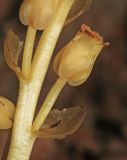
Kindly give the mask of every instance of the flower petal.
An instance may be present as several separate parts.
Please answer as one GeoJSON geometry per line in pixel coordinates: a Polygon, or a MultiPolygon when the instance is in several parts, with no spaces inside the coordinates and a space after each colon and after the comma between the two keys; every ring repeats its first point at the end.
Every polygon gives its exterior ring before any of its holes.
{"type": "Polygon", "coordinates": [[[41,30],[45,29],[46,27],[49,23],[50,19],[51,19],[53,14],[57,7],[59,0],[24,0],[21,5],[19,15],[21,22],[25,25],[29,25],[36,29],[41,30]]]}
{"type": "Polygon", "coordinates": [[[7,115],[4,115],[4,114],[0,112],[0,129],[8,129],[12,127],[12,121],[5,116],[7,115]]]}
{"type": "Polygon", "coordinates": [[[55,73],[58,73],[59,68],[62,57],[62,53],[64,49],[64,48],[58,53],[60,54],[57,54],[54,60],[53,67],[55,73]]]}
{"type": "Polygon", "coordinates": [[[0,96],[0,113],[1,113],[5,114],[8,118],[13,119],[14,117],[15,110],[15,106],[11,101],[4,97],[0,96]]]}
{"type": "Polygon", "coordinates": [[[84,118],[85,114],[85,109],[82,107],[76,106],[78,107],[67,108],[69,109],[64,109],[61,111],[55,109],[52,111],[50,113],[43,125],[40,131],[35,132],[35,134],[36,136],[48,139],[48,138],[55,139],[60,139],[65,137],[66,136],[71,134],[77,130],[81,124],[84,118]]]}

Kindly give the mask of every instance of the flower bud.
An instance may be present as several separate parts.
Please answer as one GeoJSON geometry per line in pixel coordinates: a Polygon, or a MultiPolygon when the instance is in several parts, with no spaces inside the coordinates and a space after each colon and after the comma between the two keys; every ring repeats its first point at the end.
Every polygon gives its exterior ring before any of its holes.
{"type": "Polygon", "coordinates": [[[20,11],[20,16],[19,14],[21,22],[25,25],[29,25],[36,29],[40,29],[39,30],[43,29],[47,26],[49,21],[53,14],[53,13],[55,10],[57,6],[59,0],[24,0],[21,6],[20,11]]]}
{"type": "Polygon", "coordinates": [[[55,72],[59,75],[60,78],[65,79],[67,80],[70,85],[75,86],[79,85],[86,81],[86,80],[90,74],[93,67],[95,61],[100,52],[105,45],[109,45],[107,43],[103,43],[103,38],[96,32],[91,30],[88,26],[84,25],[82,25],[81,30],[81,32],[78,32],[71,42],[68,43],[57,55],[54,62],[54,68],[55,72]]]}
{"type": "Polygon", "coordinates": [[[11,128],[13,123],[12,122],[13,117],[14,119],[15,107],[15,106],[11,101],[4,97],[0,96],[0,129],[7,129],[11,128]]]}

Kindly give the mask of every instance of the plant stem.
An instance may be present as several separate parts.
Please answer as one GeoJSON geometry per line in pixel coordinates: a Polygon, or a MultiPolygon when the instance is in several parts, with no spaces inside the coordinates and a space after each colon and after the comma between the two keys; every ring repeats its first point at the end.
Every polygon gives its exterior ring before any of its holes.
{"type": "Polygon", "coordinates": [[[52,108],[57,98],[65,84],[66,84],[66,80],[63,80],[59,78],[52,87],[49,92],[42,106],[41,107],[41,108],[33,124],[32,130],[33,129],[35,131],[39,130],[45,120],[52,108]]]}
{"type": "MultiPolygon", "coordinates": [[[[44,32],[40,40],[32,65],[32,75],[30,74],[31,78],[29,82],[26,82],[22,80],[20,80],[20,86],[18,99],[15,116],[11,143],[9,152],[7,160],[28,160],[30,156],[35,139],[35,137],[32,137],[31,130],[34,114],[36,106],[40,92],[45,76],[51,57],[56,44],[58,38],[64,24],[66,18],[72,5],[75,0],[60,0],[59,5],[49,25],[45,31],[44,32]]],[[[23,61],[26,62],[27,59],[23,61]]]]}
{"type": "Polygon", "coordinates": [[[48,66],[54,50],[56,43],[58,39],[63,26],[65,22],[65,20],[69,12],[71,7],[75,0],[60,0],[59,4],[55,13],[53,16],[53,18],[50,22],[47,28],[44,32],[41,38],[40,39],[32,64],[32,78],[36,78],[40,79],[41,85],[44,80],[46,72],[47,72],[48,66]],[[41,75],[40,73],[41,70],[41,75]]]}
{"type": "Polygon", "coordinates": [[[31,66],[32,56],[34,44],[36,34],[36,30],[31,27],[32,26],[28,26],[27,34],[26,37],[24,49],[23,56],[22,69],[22,73],[23,71],[24,76],[28,78],[30,76],[31,70],[31,66]]]}
{"type": "Polygon", "coordinates": [[[26,84],[21,82],[20,85],[20,89],[17,106],[14,120],[14,124],[13,131],[10,148],[7,160],[28,160],[32,149],[33,144],[35,140],[33,136],[32,138],[30,131],[34,114],[35,105],[36,101],[33,96],[33,92],[31,89],[30,85],[26,84]],[[32,96],[31,99],[28,97],[32,96]],[[33,105],[30,105],[31,104],[33,105]]]}

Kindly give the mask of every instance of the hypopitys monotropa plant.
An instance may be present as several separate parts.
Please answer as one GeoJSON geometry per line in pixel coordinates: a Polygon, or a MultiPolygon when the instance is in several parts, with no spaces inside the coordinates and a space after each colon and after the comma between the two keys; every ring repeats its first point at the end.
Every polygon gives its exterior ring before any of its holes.
{"type": "Polygon", "coordinates": [[[86,25],[82,25],[81,30],[75,36],[56,56],[54,63],[54,69],[58,76],[58,78],[50,90],[37,115],[34,121],[34,115],[40,92],[55,46],[63,26],[77,17],[89,8],[92,0],[53,0],[49,1],[41,0],[36,1],[34,0],[24,0],[20,9],[20,18],[22,23],[28,26],[25,43],[23,49],[23,43],[13,31],[9,31],[6,36],[4,46],[4,53],[5,59],[9,67],[14,70],[19,80],[19,94],[16,107],[16,111],[13,103],[4,98],[0,99],[3,109],[0,110],[0,116],[3,112],[3,118],[1,119],[0,126],[1,129],[9,129],[12,125],[12,119],[14,118],[12,137],[7,160],[29,160],[34,143],[37,137],[40,137],[48,139],[61,139],[77,130],[83,120],[85,115],[85,111],[84,107],[77,106],[62,110],[52,109],[57,98],[66,83],[68,83],[72,86],[76,86],[81,84],[86,81],[93,67],[95,61],[101,50],[107,43],[103,43],[103,38],[97,33],[93,31],[86,25]],[[38,30],[44,30],[37,46],[33,57],[33,48],[37,29],[38,30]],[[19,54],[23,50],[22,67],[18,65],[19,54]],[[15,115],[13,114],[15,109],[15,115]]]}

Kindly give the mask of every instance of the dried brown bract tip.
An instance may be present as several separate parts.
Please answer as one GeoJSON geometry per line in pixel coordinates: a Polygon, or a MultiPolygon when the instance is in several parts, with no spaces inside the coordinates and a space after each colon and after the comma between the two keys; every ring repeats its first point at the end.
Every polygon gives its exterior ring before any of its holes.
{"type": "Polygon", "coordinates": [[[108,42],[104,42],[103,38],[100,34],[95,31],[92,31],[90,27],[85,24],[82,24],[81,28],[81,32],[83,32],[95,39],[100,42],[102,43],[100,44],[103,44],[104,46],[108,46],[111,44],[108,42]]]}
{"type": "Polygon", "coordinates": [[[103,43],[103,39],[102,36],[99,35],[96,31],[92,31],[90,27],[84,24],[81,26],[81,32],[83,32],[95,39],[100,42],[103,43]]]}

